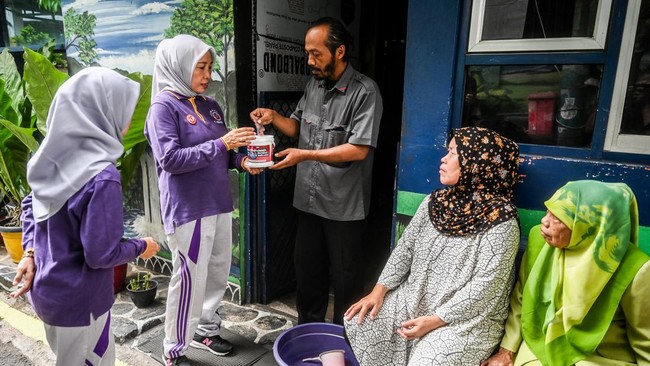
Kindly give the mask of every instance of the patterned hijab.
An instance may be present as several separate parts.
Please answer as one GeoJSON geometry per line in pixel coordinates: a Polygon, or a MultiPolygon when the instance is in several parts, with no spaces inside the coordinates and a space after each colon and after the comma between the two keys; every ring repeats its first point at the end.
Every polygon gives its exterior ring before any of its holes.
{"type": "Polygon", "coordinates": [[[538,247],[537,242],[542,241],[541,249],[535,258],[528,258],[531,264],[524,288],[522,303],[522,329],[524,338],[533,352],[544,365],[571,365],[593,353],[602,340],[610,325],[624,292],[648,257],[637,248],[638,232],[638,211],[636,199],[630,188],[624,183],[606,183],[589,180],[568,183],[557,191],[545,204],[548,210],[572,230],[569,246],[561,250],[545,244],[539,230],[531,231],[529,246],[538,247]]]}
{"type": "Polygon", "coordinates": [[[35,155],[29,161],[27,167],[27,180],[32,189],[34,218],[36,222],[44,221],[59,211],[71,196],[81,189],[86,183],[110,164],[114,164],[123,152],[122,137],[121,133],[129,124],[140,95],[140,84],[112,70],[101,67],[89,67],[80,71],[62,84],[53,98],[46,123],[46,136],[35,155]]]}
{"type": "Polygon", "coordinates": [[[517,144],[488,129],[473,127],[466,127],[453,130],[453,136],[456,140],[461,172],[459,180],[455,185],[433,191],[429,203],[429,213],[431,221],[438,231],[452,236],[464,236],[478,234],[514,217],[518,217],[516,206],[512,203],[513,189],[518,177],[519,152],[517,144]]]}
{"type": "Polygon", "coordinates": [[[194,36],[181,34],[170,39],[166,39],[160,42],[157,48],[154,63],[154,68],[152,84],[152,101],[163,90],[168,90],[176,92],[186,97],[191,97],[199,95],[191,87],[193,73],[196,66],[200,59],[207,53],[211,52],[213,62],[216,62],[216,54],[213,48],[194,36]]]}

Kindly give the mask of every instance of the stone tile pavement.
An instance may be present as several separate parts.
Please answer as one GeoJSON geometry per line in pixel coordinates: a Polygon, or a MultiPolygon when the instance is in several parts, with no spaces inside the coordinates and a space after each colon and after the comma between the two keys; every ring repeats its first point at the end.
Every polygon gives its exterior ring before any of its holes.
{"type": "MultiPolygon", "coordinates": [[[[141,271],[147,271],[153,274],[152,278],[158,282],[158,291],[156,299],[152,305],[146,308],[136,308],[125,290],[117,294],[115,303],[112,308],[113,328],[117,343],[122,344],[129,342],[137,343],[139,337],[156,328],[162,328],[164,323],[165,303],[169,281],[169,276],[158,274],[130,262],[127,277],[127,281],[131,274],[141,271]]],[[[218,311],[223,320],[223,326],[231,332],[238,334],[260,346],[271,349],[274,341],[282,332],[297,323],[296,318],[290,315],[266,306],[253,304],[241,305],[232,302],[224,301],[218,311]]],[[[5,248],[0,246],[0,285],[3,291],[10,292],[13,278],[15,276],[16,266],[7,254],[5,248]]]]}

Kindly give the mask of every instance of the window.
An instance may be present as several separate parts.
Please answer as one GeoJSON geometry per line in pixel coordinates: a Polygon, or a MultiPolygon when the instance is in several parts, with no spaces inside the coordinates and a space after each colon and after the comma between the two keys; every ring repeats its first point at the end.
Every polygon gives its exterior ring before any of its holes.
{"type": "Polygon", "coordinates": [[[650,146],[650,0],[644,0],[629,3],[626,17],[627,21],[624,29],[621,49],[612,101],[612,105],[605,144],[605,150],[618,152],[639,153],[648,153],[650,146]]]}
{"type": "Polygon", "coordinates": [[[459,48],[455,96],[453,100],[454,126],[484,126],[494,129],[520,143],[521,151],[525,153],[588,159],[611,159],[636,162],[646,157],[631,154],[650,155],[650,0],[466,0],[463,15],[468,26],[462,30],[462,42],[468,42],[459,48]]]}
{"type": "Polygon", "coordinates": [[[581,50],[604,49],[612,0],[477,0],[473,2],[468,47],[468,52],[495,52],[581,50]]]}
{"type": "Polygon", "coordinates": [[[462,125],[487,127],[519,143],[581,147],[590,147],[592,138],[602,71],[601,65],[555,64],[533,65],[488,65],[468,66],[466,70],[465,97],[463,102],[462,125]]]}
{"type": "MultiPolygon", "coordinates": [[[[50,39],[54,39],[56,44],[64,44],[64,33],[61,12],[60,8],[54,13],[48,10],[39,8],[38,0],[4,0],[2,4],[4,8],[4,12],[0,15],[0,19],[2,39],[0,46],[21,48],[24,46],[35,49],[39,48],[50,39]]],[[[54,3],[51,1],[43,1],[43,3],[54,3]]]]}

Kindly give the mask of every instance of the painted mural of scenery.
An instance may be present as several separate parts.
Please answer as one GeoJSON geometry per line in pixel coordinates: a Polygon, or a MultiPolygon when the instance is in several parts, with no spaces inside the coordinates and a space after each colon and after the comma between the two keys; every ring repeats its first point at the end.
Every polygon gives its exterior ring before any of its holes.
{"type": "Polygon", "coordinates": [[[111,0],[107,1],[93,0],[80,0],[76,1],[63,1],[63,10],[66,35],[67,55],[86,65],[95,62],[103,66],[111,68],[118,68],[132,72],[140,72],[144,74],[151,74],[156,45],[164,38],[164,31],[169,25],[171,14],[181,2],[163,2],[111,0]]]}
{"type": "Polygon", "coordinates": [[[159,2],[143,0],[81,0],[71,1],[65,0],[62,4],[66,41],[66,52],[69,58],[81,66],[85,66],[97,64],[105,67],[151,75],[156,47],[161,40],[183,33],[194,34],[215,48],[218,56],[214,66],[213,84],[208,92],[220,102],[230,124],[234,122],[234,84],[233,76],[234,68],[234,29],[232,13],[232,0],[205,0],[165,1],[159,2]]]}

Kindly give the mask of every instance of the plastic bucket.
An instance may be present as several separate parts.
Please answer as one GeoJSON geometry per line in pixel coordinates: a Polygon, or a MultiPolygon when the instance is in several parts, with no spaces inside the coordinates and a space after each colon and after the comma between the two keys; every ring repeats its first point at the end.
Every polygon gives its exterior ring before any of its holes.
{"type": "Polygon", "coordinates": [[[275,145],[274,142],[274,136],[270,135],[258,135],[250,144],[247,148],[247,152],[249,159],[247,163],[248,166],[256,168],[268,167],[273,165],[273,154],[275,145]]]}
{"type": "Polygon", "coordinates": [[[350,347],[344,338],[344,328],[340,325],[328,323],[308,323],[306,324],[298,325],[284,331],[276,340],[273,346],[273,353],[276,361],[282,366],[315,365],[313,359],[318,358],[333,351],[343,351],[345,366],[360,366],[354,355],[350,347]]]}

